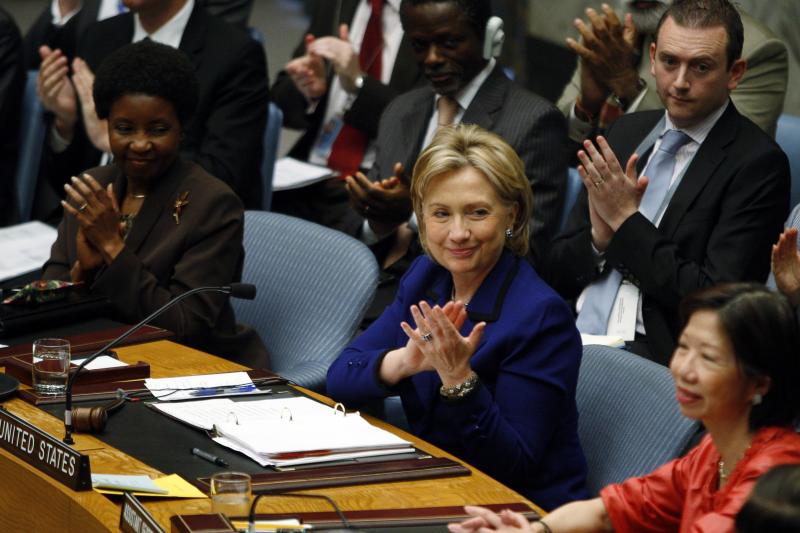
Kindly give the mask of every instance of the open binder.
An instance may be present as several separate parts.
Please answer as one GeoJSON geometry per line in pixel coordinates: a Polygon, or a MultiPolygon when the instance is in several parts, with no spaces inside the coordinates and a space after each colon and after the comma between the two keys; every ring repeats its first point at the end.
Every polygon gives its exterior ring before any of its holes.
{"type": "Polygon", "coordinates": [[[244,454],[263,466],[279,467],[412,452],[413,447],[411,443],[366,421],[357,412],[347,413],[341,403],[332,408],[306,397],[294,397],[243,401],[236,402],[225,398],[184,402],[158,402],[149,405],[172,417],[199,428],[210,431],[215,442],[244,454]]]}

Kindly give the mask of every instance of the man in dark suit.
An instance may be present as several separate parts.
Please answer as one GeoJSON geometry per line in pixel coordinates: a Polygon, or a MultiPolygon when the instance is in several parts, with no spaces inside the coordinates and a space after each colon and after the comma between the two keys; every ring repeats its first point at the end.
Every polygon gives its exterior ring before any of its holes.
{"type": "MultiPolygon", "coordinates": [[[[305,131],[288,155],[300,160],[327,166],[345,175],[360,169],[368,170],[374,160],[374,142],[383,110],[393,98],[423,82],[422,75],[414,59],[409,42],[399,22],[400,0],[343,0],[316,2],[311,16],[311,22],[304,38],[272,87],[272,98],[284,113],[284,126],[305,131]],[[360,138],[348,148],[355,152],[348,158],[337,154],[346,135],[353,135],[352,128],[360,138]],[[368,36],[372,24],[379,40],[372,42],[368,36]]],[[[348,209],[347,196],[342,179],[334,179],[295,190],[275,192],[272,209],[334,227],[341,216],[341,209],[348,209]]]]}
{"type": "Polygon", "coordinates": [[[107,126],[95,117],[91,95],[92,73],[106,56],[123,45],[146,37],[174,46],[186,53],[195,67],[200,86],[200,95],[196,113],[186,128],[181,148],[183,154],[198,163],[211,174],[229,184],[249,208],[261,208],[260,166],[262,157],[262,142],[269,93],[267,84],[266,61],[263,48],[242,31],[207,13],[196,4],[192,10],[186,0],[124,0],[129,12],[92,25],[79,43],[78,58],[71,64],[75,74],[68,78],[66,59],[61,54],[51,53],[52,59],[43,61],[40,73],[40,93],[45,107],[54,113],[55,121],[47,147],[54,148],[52,138],[56,133],[64,150],[55,149],[47,177],[57,190],[74,174],[99,163],[101,151],[107,151],[107,126]]]}
{"type": "Polygon", "coordinates": [[[45,7],[24,36],[24,47],[25,65],[28,70],[34,70],[39,68],[42,59],[39,50],[42,45],[46,45],[53,50],[60,49],[70,61],[75,57],[79,37],[85,33],[90,25],[97,21],[100,9],[101,0],[56,0],[45,7]],[[58,21],[54,14],[54,9],[59,16],[58,21]]]}
{"type": "Polygon", "coordinates": [[[727,0],[676,0],[663,17],[650,50],[651,71],[666,111],[648,111],[623,116],[609,129],[607,138],[597,137],[597,146],[587,139],[578,155],[581,162],[579,171],[586,187],[573,210],[567,228],[554,240],[544,277],[566,298],[578,298],[578,327],[582,333],[611,334],[625,338],[632,350],[666,365],[674,347],[679,329],[678,304],[692,290],[726,281],[764,280],[769,270],[770,249],[788,212],[789,170],[786,155],[761,129],[738,113],[729,96],[747,69],[741,57],[743,34],[741,18],[727,0]]]}
{"type": "Polygon", "coordinates": [[[347,223],[350,229],[363,229],[363,234],[388,242],[398,239],[386,262],[403,254],[410,241],[405,223],[412,213],[408,190],[411,171],[419,153],[430,141],[438,125],[464,123],[476,124],[503,137],[521,157],[533,190],[534,200],[531,226],[533,255],[542,256],[548,246],[561,211],[566,175],[565,149],[566,131],[564,118],[550,103],[511,82],[493,57],[499,54],[502,38],[496,29],[501,20],[490,17],[489,2],[474,0],[404,0],[401,9],[402,22],[419,66],[429,81],[429,85],[398,96],[385,110],[378,133],[376,161],[367,177],[361,173],[347,179],[354,210],[350,210],[347,223]]]}
{"type": "Polygon", "coordinates": [[[24,82],[22,62],[21,36],[14,19],[0,7],[0,123],[2,127],[0,131],[0,227],[12,223],[14,215],[14,181],[19,141],[19,112],[24,82]]]}

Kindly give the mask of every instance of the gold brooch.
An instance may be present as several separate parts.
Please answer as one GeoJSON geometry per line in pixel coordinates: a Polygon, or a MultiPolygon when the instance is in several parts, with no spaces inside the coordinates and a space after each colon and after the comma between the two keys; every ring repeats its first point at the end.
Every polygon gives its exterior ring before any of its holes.
{"type": "Polygon", "coordinates": [[[174,204],[174,208],[173,217],[177,226],[180,224],[180,217],[183,209],[189,202],[188,198],[189,194],[189,191],[184,191],[177,197],[174,204]]]}

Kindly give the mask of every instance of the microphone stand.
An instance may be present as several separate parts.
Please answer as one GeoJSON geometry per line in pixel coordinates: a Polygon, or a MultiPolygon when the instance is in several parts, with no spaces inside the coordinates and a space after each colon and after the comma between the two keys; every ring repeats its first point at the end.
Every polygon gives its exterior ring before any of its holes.
{"type": "Polygon", "coordinates": [[[229,286],[215,287],[201,287],[190,290],[177,296],[130,328],[87,358],[69,375],[65,390],[65,411],[64,415],[65,431],[63,442],[70,445],[75,444],[72,435],[73,430],[72,419],[72,388],[75,380],[80,372],[91,362],[115,346],[142,327],[182,300],[192,295],[202,292],[221,292],[237,298],[254,299],[257,290],[253,284],[233,283],[229,286]]]}

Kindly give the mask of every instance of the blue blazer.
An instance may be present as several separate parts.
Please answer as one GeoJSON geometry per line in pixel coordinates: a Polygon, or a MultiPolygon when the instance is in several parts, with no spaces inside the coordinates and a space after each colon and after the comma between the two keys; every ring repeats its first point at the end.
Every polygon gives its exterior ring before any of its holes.
{"type": "Polygon", "coordinates": [[[378,370],[384,354],[407,343],[407,337],[400,327],[401,320],[414,325],[409,308],[424,299],[432,305],[444,305],[451,296],[452,280],[450,273],[425,255],[415,260],[401,281],[396,299],[370,327],[348,346],[328,370],[327,394],[347,405],[358,405],[399,392],[412,431],[417,435],[457,456],[518,491],[546,510],[574,500],[588,497],[584,487],[587,469],[577,432],[576,385],[582,349],[572,313],[566,303],[540,279],[529,263],[506,250],[469,303],[468,317],[461,331],[464,336],[481,320],[488,324],[470,365],[481,378],[481,385],[475,394],[456,402],[445,401],[439,394],[441,381],[436,371],[425,371],[403,380],[392,391],[378,380],[378,370]]]}

